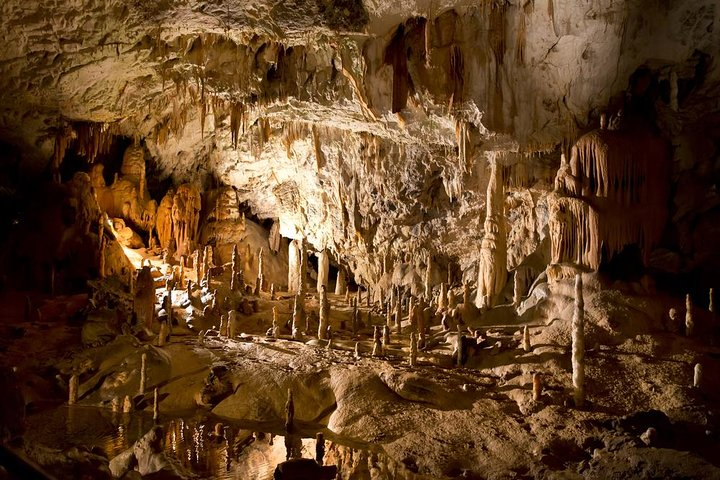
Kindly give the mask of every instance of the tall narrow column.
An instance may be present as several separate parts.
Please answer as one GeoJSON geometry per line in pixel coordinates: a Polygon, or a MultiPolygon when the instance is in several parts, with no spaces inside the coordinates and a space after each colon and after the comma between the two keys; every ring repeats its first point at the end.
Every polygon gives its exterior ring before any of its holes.
{"type": "Polygon", "coordinates": [[[337,274],[337,278],[336,282],[335,293],[337,295],[343,295],[346,293],[347,287],[345,275],[343,271],[339,270],[337,274]]]}
{"type": "Polygon", "coordinates": [[[327,331],[329,320],[329,304],[327,299],[327,295],[325,290],[325,286],[319,286],[320,297],[319,306],[319,315],[318,338],[321,339],[327,339],[327,331]]]}
{"type": "Polygon", "coordinates": [[[304,300],[305,296],[307,292],[307,271],[308,269],[307,248],[305,239],[304,238],[299,241],[300,251],[300,264],[299,281],[299,285],[298,290],[304,300]]]}
{"type": "Polygon", "coordinates": [[[497,296],[502,290],[506,282],[507,274],[507,244],[504,211],[504,194],[500,170],[495,159],[491,157],[491,174],[487,189],[486,204],[486,216],[484,224],[484,234],[481,244],[478,274],[476,306],[480,308],[493,306],[497,296]]]}
{"type": "Polygon", "coordinates": [[[584,330],[584,306],[582,276],[576,274],[575,291],[575,299],[574,312],[572,322],[572,376],[574,391],[574,398],[576,406],[579,407],[583,406],[585,396],[584,385],[584,355],[585,351],[584,330]]]}
{"type": "Polygon", "coordinates": [[[317,253],[318,261],[317,292],[320,292],[323,287],[327,288],[329,273],[329,257],[326,249],[322,251],[317,253]]]}
{"type": "Polygon", "coordinates": [[[289,243],[288,258],[288,291],[293,292],[298,292],[300,284],[300,254],[298,240],[293,240],[289,243]]]}

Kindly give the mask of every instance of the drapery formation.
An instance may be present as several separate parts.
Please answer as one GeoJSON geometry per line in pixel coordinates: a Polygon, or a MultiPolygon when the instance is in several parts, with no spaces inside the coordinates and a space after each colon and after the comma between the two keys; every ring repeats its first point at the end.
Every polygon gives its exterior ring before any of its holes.
{"type": "Polygon", "coordinates": [[[552,263],[569,262],[597,270],[604,259],[609,259],[628,245],[637,244],[646,259],[655,244],[659,241],[668,216],[669,150],[666,140],[651,135],[605,130],[596,130],[581,137],[572,148],[570,161],[562,164],[556,180],[556,196],[551,205],[550,229],[552,244],[552,263]]]}

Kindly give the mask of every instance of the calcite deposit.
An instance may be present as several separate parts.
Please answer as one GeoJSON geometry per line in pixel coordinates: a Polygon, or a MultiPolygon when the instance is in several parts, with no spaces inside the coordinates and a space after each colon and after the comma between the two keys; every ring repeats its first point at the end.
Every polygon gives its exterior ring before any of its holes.
{"type": "Polygon", "coordinates": [[[714,298],[720,264],[720,9],[714,0],[479,0],[164,1],[76,0],[68,2],[7,0],[0,5],[0,358],[0,459],[0,477],[117,478],[401,478],[720,478],[720,325],[714,298]]]}

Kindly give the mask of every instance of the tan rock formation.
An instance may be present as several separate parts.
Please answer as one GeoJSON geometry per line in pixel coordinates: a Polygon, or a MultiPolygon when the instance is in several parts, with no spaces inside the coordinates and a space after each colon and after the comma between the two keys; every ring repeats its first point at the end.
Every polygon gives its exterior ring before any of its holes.
{"type": "Polygon", "coordinates": [[[507,277],[507,246],[504,210],[504,197],[503,184],[500,174],[500,168],[495,158],[491,157],[490,162],[491,173],[487,189],[486,204],[486,214],[484,226],[484,235],[481,243],[477,287],[477,293],[475,304],[478,308],[495,306],[496,298],[505,285],[507,277]]]}
{"type": "Polygon", "coordinates": [[[172,234],[175,241],[176,249],[176,255],[190,255],[196,246],[201,206],[201,199],[199,190],[196,186],[188,184],[183,184],[178,187],[173,200],[173,205],[171,213],[172,227],[172,234]]]}

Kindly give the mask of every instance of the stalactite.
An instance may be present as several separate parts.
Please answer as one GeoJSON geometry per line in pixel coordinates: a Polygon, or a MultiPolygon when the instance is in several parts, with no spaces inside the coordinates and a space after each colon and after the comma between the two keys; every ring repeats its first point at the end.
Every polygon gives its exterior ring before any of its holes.
{"type": "MultiPolygon", "coordinates": [[[[532,13],[534,0],[526,0],[519,14],[519,20],[518,31],[516,41],[515,56],[516,62],[520,65],[524,65],[525,61],[525,52],[527,29],[527,18],[532,13]]],[[[550,11],[553,7],[549,5],[548,7],[550,11]]],[[[549,0],[550,4],[553,2],[549,0]]]]}
{"type": "Polygon", "coordinates": [[[467,122],[460,119],[456,119],[455,123],[455,127],[456,139],[458,150],[458,162],[461,167],[462,173],[466,173],[467,159],[467,152],[466,148],[467,144],[467,122]]]}
{"type": "Polygon", "coordinates": [[[317,126],[313,123],[312,130],[313,148],[315,156],[316,164],[316,168],[318,172],[326,166],[326,160],[323,153],[321,146],[320,134],[317,126]]]}
{"type": "Polygon", "coordinates": [[[509,4],[503,1],[497,2],[492,1],[484,4],[488,18],[488,41],[495,56],[496,61],[498,65],[504,64],[505,44],[506,42],[505,37],[506,33],[505,24],[505,12],[509,4]]]}
{"type": "Polygon", "coordinates": [[[66,153],[68,147],[73,137],[73,131],[68,125],[59,129],[55,137],[52,161],[52,167],[53,175],[57,183],[61,182],[59,171],[61,165],[66,153]]]}
{"type": "Polygon", "coordinates": [[[551,207],[557,218],[551,214],[551,231],[553,247],[553,262],[568,261],[598,269],[604,250],[608,259],[629,244],[638,244],[645,258],[659,240],[668,215],[667,200],[669,184],[669,155],[667,142],[659,138],[608,130],[597,130],[581,137],[571,149],[570,161],[558,173],[556,189],[560,195],[569,195],[551,207]],[[576,245],[571,245],[569,241],[576,241],[576,245]]]}
{"type": "Polygon", "coordinates": [[[596,212],[591,206],[579,199],[568,197],[562,197],[551,201],[549,228],[551,237],[551,257],[552,263],[561,263],[567,261],[580,265],[584,265],[594,270],[598,269],[601,261],[601,240],[599,236],[598,216],[596,212]]]}
{"type": "Polygon", "coordinates": [[[462,103],[464,95],[464,61],[462,51],[460,46],[453,44],[450,49],[450,62],[451,86],[451,98],[449,107],[449,111],[453,111],[453,105],[462,103]]]}
{"type": "Polygon", "coordinates": [[[548,15],[552,23],[554,24],[554,0],[548,0],[548,4],[547,7],[548,11],[548,15]]]}
{"type": "Polygon", "coordinates": [[[94,162],[97,156],[108,153],[115,136],[119,133],[117,124],[85,122],[81,122],[74,125],[77,137],[76,144],[77,142],[76,150],[79,155],[85,156],[89,163],[94,162]]]}
{"type": "Polygon", "coordinates": [[[430,69],[431,65],[432,39],[431,34],[434,27],[434,20],[433,16],[429,14],[425,22],[424,29],[424,44],[425,50],[424,54],[425,62],[425,67],[430,69]]]}
{"type": "Polygon", "coordinates": [[[279,251],[281,242],[280,227],[280,223],[278,220],[274,220],[272,225],[270,229],[268,241],[269,241],[269,247],[272,252],[276,253],[279,251]]]}
{"type": "Polygon", "coordinates": [[[204,95],[198,106],[200,111],[200,116],[201,134],[201,138],[204,138],[204,130],[207,111],[207,104],[204,99],[204,95]]]}
{"type": "Polygon", "coordinates": [[[285,147],[288,158],[293,158],[292,147],[294,142],[306,137],[308,127],[307,123],[298,121],[291,121],[283,123],[282,132],[282,142],[285,147]]]}
{"type": "Polygon", "coordinates": [[[236,102],[232,104],[230,111],[231,122],[231,141],[234,148],[237,148],[238,140],[240,132],[244,133],[246,129],[246,124],[245,107],[243,103],[236,102]]]}
{"type": "Polygon", "coordinates": [[[201,209],[201,198],[199,190],[196,186],[188,184],[184,184],[179,186],[173,198],[172,217],[172,234],[175,241],[177,256],[188,255],[194,249],[198,230],[200,213],[201,209]]]}

